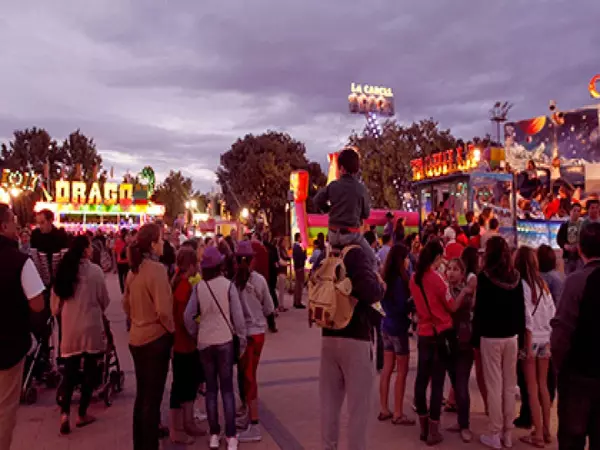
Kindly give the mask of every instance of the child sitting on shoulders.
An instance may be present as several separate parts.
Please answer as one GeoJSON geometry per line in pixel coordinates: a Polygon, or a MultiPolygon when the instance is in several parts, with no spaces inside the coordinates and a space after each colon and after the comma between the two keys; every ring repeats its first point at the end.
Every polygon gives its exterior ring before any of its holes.
{"type": "Polygon", "coordinates": [[[333,248],[340,248],[354,244],[360,245],[374,268],[377,267],[375,253],[363,236],[361,232],[362,221],[368,218],[370,214],[370,199],[367,189],[358,179],[358,174],[360,167],[360,161],[358,152],[354,147],[342,149],[338,157],[338,162],[340,178],[332,182],[317,193],[314,199],[315,205],[322,211],[328,213],[329,242],[333,248]]]}

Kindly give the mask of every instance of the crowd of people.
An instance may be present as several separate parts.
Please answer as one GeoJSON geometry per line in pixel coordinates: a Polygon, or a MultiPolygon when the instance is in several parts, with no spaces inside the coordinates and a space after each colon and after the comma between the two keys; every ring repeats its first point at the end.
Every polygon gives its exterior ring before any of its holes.
{"type": "Polygon", "coordinates": [[[456,413],[456,423],[447,430],[458,433],[465,443],[473,441],[469,383],[473,366],[490,429],[478,439],[493,449],[512,448],[514,427],[531,429],[520,441],[540,449],[553,442],[549,414],[558,391],[559,447],[583,449],[588,438],[592,449],[600,445],[600,367],[593,348],[599,337],[594,324],[600,310],[593,291],[600,276],[600,225],[598,201],[587,200],[587,218],[581,219],[581,205],[570,205],[569,218],[560,229],[556,243],[563,249],[564,273],[557,269],[557,255],[550,246],[512,248],[500,233],[499,221],[490,207],[477,216],[468,211],[464,227],[442,206],[428,217],[419,233],[405,233],[404,222],[390,213],[380,239],[375,226],[365,232],[361,224],[369,215],[369,196],[357,177],[360,162],[355,151],[348,148],[339,154],[340,179],[328,185],[315,198],[315,204],[329,213],[329,233],[317,236],[310,260],[298,233],[290,249],[288,239],[255,232],[238,241],[234,235],[191,239],[156,222],[117,233],[89,232],[74,236],[54,228],[51,211],[37,213],[38,229],[19,234],[10,207],[0,204],[0,278],[13,302],[0,320],[0,345],[11,350],[0,357],[0,447],[9,449],[19,398],[25,356],[31,346],[32,316],[54,314],[61,323],[60,357],[64,366],[60,400],[60,434],[71,434],[70,408],[74,389],[79,385],[81,395],[75,427],[80,429],[96,421],[88,412],[98,358],[106,350],[108,293],[104,273],[118,274],[136,379],[133,430],[134,450],[158,449],[162,436],[182,445],[208,434],[209,448],[220,448],[221,433],[217,398],[221,395],[227,449],[238,449],[238,443],[261,441],[257,374],[267,331],[277,333],[276,316],[288,310],[283,303],[287,292],[293,293],[293,308],[303,309],[307,262],[313,266],[307,277],[317,274],[324,259],[339,251],[356,301],[348,325],[340,329],[322,328],[319,392],[323,449],[338,450],[341,406],[347,400],[349,410],[348,445],[351,450],[366,450],[374,368],[380,372],[378,420],[400,426],[419,426],[421,440],[432,446],[444,440],[440,420],[443,410],[456,413]],[[417,368],[413,402],[416,418],[405,406],[412,336],[416,331],[417,368]],[[172,373],[168,427],[162,424],[161,405],[169,369],[172,373]],[[201,428],[194,405],[202,394],[209,430],[201,428]],[[516,418],[517,385],[522,402],[516,418]],[[388,402],[394,370],[393,405],[388,402]],[[30,253],[45,261],[36,268],[30,253]],[[445,395],[445,379],[450,379],[451,390],[445,395]]]}

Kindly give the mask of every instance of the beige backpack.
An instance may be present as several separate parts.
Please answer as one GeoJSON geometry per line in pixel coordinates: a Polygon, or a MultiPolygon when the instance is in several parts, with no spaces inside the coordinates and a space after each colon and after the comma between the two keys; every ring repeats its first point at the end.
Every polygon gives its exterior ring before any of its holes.
{"type": "Polygon", "coordinates": [[[352,282],[347,276],[343,260],[348,251],[359,246],[353,245],[344,248],[340,254],[329,253],[321,264],[311,275],[308,281],[309,319],[310,324],[315,324],[322,328],[338,330],[346,327],[351,320],[357,300],[351,296],[352,288],[352,282]]]}

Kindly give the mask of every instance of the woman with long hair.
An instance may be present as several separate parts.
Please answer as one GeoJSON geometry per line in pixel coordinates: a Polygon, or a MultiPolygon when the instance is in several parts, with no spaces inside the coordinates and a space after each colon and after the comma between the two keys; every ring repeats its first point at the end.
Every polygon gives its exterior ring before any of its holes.
{"type": "Polygon", "coordinates": [[[193,406],[201,379],[200,358],[195,339],[188,334],[184,322],[184,315],[192,290],[190,278],[196,276],[198,269],[198,262],[196,250],[187,245],[182,245],[176,256],[176,271],[171,283],[173,294],[173,314],[175,325],[172,366],[173,370],[173,379],[170,396],[170,438],[174,443],[191,444],[195,441],[191,436],[201,436],[206,433],[197,427],[194,420],[193,406]]]}
{"type": "Polygon", "coordinates": [[[550,321],[554,316],[556,311],[550,290],[539,272],[538,262],[535,251],[529,247],[523,246],[517,250],[515,257],[515,266],[522,279],[525,304],[525,322],[526,326],[524,350],[521,355],[521,360],[525,377],[533,427],[532,433],[520,439],[524,442],[538,448],[544,447],[546,443],[551,443],[550,424],[550,418],[551,400],[548,388],[548,377],[550,357],[550,338],[551,330],[550,321]]]}
{"type": "Polygon", "coordinates": [[[233,382],[233,368],[236,358],[234,340],[239,339],[241,353],[246,346],[246,332],[243,312],[237,291],[230,280],[226,279],[222,273],[223,257],[215,246],[206,248],[201,264],[202,272],[202,281],[195,285],[184,314],[185,326],[191,336],[195,337],[206,379],[206,409],[210,431],[209,449],[218,449],[220,445],[220,429],[218,407],[218,395],[220,390],[223,404],[225,425],[225,435],[227,440],[228,450],[238,450],[238,441],[236,437],[235,410],[235,400],[233,382]]]}
{"type": "Polygon", "coordinates": [[[403,408],[410,353],[408,332],[410,324],[408,300],[410,296],[408,266],[408,248],[402,244],[396,244],[390,250],[386,259],[382,273],[382,277],[386,284],[386,293],[381,303],[386,315],[382,321],[382,337],[384,353],[383,369],[381,373],[380,384],[380,403],[381,407],[378,420],[382,421],[390,419],[394,425],[414,425],[415,421],[404,414],[403,408]],[[390,382],[394,366],[396,366],[397,374],[394,389],[394,409],[392,414],[389,408],[388,403],[390,382]]]}
{"type": "Polygon", "coordinates": [[[92,396],[98,358],[106,351],[106,341],[104,337],[104,313],[110,301],[102,269],[90,261],[93,252],[91,242],[87,236],[77,236],[58,266],[52,292],[51,307],[53,315],[60,316],[62,333],[60,347],[60,353],[65,362],[65,370],[60,399],[61,416],[60,433],[65,434],[70,433],[70,408],[73,391],[79,380],[79,371],[83,360],[83,378],[81,384],[81,396],[76,427],[80,428],[96,420],[86,413],[92,396]]]}
{"type": "Polygon", "coordinates": [[[240,360],[238,370],[242,377],[241,395],[244,414],[240,418],[239,426],[244,429],[239,435],[240,442],[256,442],[262,439],[259,422],[257,376],[257,371],[265,339],[265,333],[267,326],[267,317],[274,313],[274,306],[267,282],[264,277],[254,270],[253,258],[255,254],[250,241],[242,241],[236,253],[237,267],[234,283],[239,295],[245,319],[247,336],[247,348],[240,360]]]}
{"type": "Polygon", "coordinates": [[[486,242],[483,269],[478,276],[473,323],[473,342],[475,347],[479,346],[483,365],[489,415],[489,434],[482,435],[480,439],[483,444],[492,448],[511,447],[513,423],[515,410],[515,395],[514,390],[517,383],[517,365],[518,349],[525,332],[525,306],[522,285],[519,274],[514,267],[509,246],[502,236],[493,236],[486,242]]]}
{"type": "Polygon", "coordinates": [[[410,291],[414,300],[418,318],[418,358],[417,375],[415,383],[415,402],[421,429],[420,439],[433,446],[443,440],[439,425],[446,372],[452,363],[452,352],[456,347],[456,335],[453,329],[453,320],[452,313],[461,305],[462,297],[453,298],[446,283],[437,271],[443,259],[444,248],[438,239],[430,239],[422,250],[417,263],[415,272],[410,281],[410,291]],[[431,395],[428,409],[427,405],[426,391],[431,381],[431,395]]]}
{"type": "Polygon", "coordinates": [[[133,434],[134,450],[158,450],[159,445],[160,407],[167,377],[175,329],[173,317],[173,304],[172,291],[165,266],[159,262],[164,246],[160,225],[152,223],[142,226],[130,246],[128,257],[130,268],[126,281],[123,303],[126,315],[131,323],[129,345],[134,364],[136,379],[136,395],[133,416],[133,434]]]}

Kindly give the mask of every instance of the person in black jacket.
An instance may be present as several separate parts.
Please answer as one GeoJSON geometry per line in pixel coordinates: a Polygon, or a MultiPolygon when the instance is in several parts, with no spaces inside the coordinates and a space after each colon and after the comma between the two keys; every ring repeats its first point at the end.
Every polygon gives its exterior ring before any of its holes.
{"type": "Polygon", "coordinates": [[[551,348],[553,361],[558,374],[558,412],[559,426],[558,433],[559,449],[585,449],[586,438],[589,438],[589,449],[600,449],[600,358],[598,358],[598,342],[600,342],[600,328],[597,321],[600,316],[600,298],[597,293],[600,282],[600,223],[591,223],[583,226],[580,232],[579,249],[585,264],[583,269],[572,274],[567,277],[555,317],[552,321],[551,348]]]}
{"type": "Polygon", "coordinates": [[[294,237],[294,243],[292,251],[292,257],[295,274],[295,281],[294,300],[293,307],[299,309],[304,309],[305,307],[302,302],[302,297],[304,289],[305,273],[305,267],[307,256],[306,250],[302,246],[300,233],[296,233],[294,237]]]}
{"type": "Polygon", "coordinates": [[[512,447],[512,435],[515,405],[514,389],[517,384],[517,364],[519,347],[523,345],[525,332],[525,306],[523,288],[519,274],[514,268],[509,246],[505,239],[500,236],[492,236],[486,244],[483,270],[478,276],[473,322],[473,339],[475,347],[480,347],[487,393],[490,425],[490,434],[481,435],[481,443],[492,448],[512,447]]]}
{"type": "Polygon", "coordinates": [[[8,205],[0,203],[0,284],[2,288],[2,296],[0,322],[0,449],[10,449],[20,397],[25,357],[31,346],[30,311],[39,312],[44,308],[44,285],[32,260],[19,250],[17,228],[14,215],[8,205]]]}
{"type": "Polygon", "coordinates": [[[563,251],[564,268],[565,274],[569,274],[581,268],[583,264],[580,256],[578,250],[579,234],[582,223],[580,219],[581,207],[579,204],[574,204],[571,208],[569,219],[561,225],[557,234],[557,242],[563,251]]]}
{"type": "Polygon", "coordinates": [[[323,449],[328,450],[338,449],[341,406],[347,396],[349,418],[348,425],[348,450],[367,450],[367,426],[371,412],[374,375],[371,351],[371,340],[373,329],[382,317],[370,306],[383,299],[384,291],[362,247],[355,247],[345,254],[344,263],[348,276],[352,283],[352,295],[358,301],[349,324],[341,330],[323,329],[320,375],[320,393],[323,449]]]}

